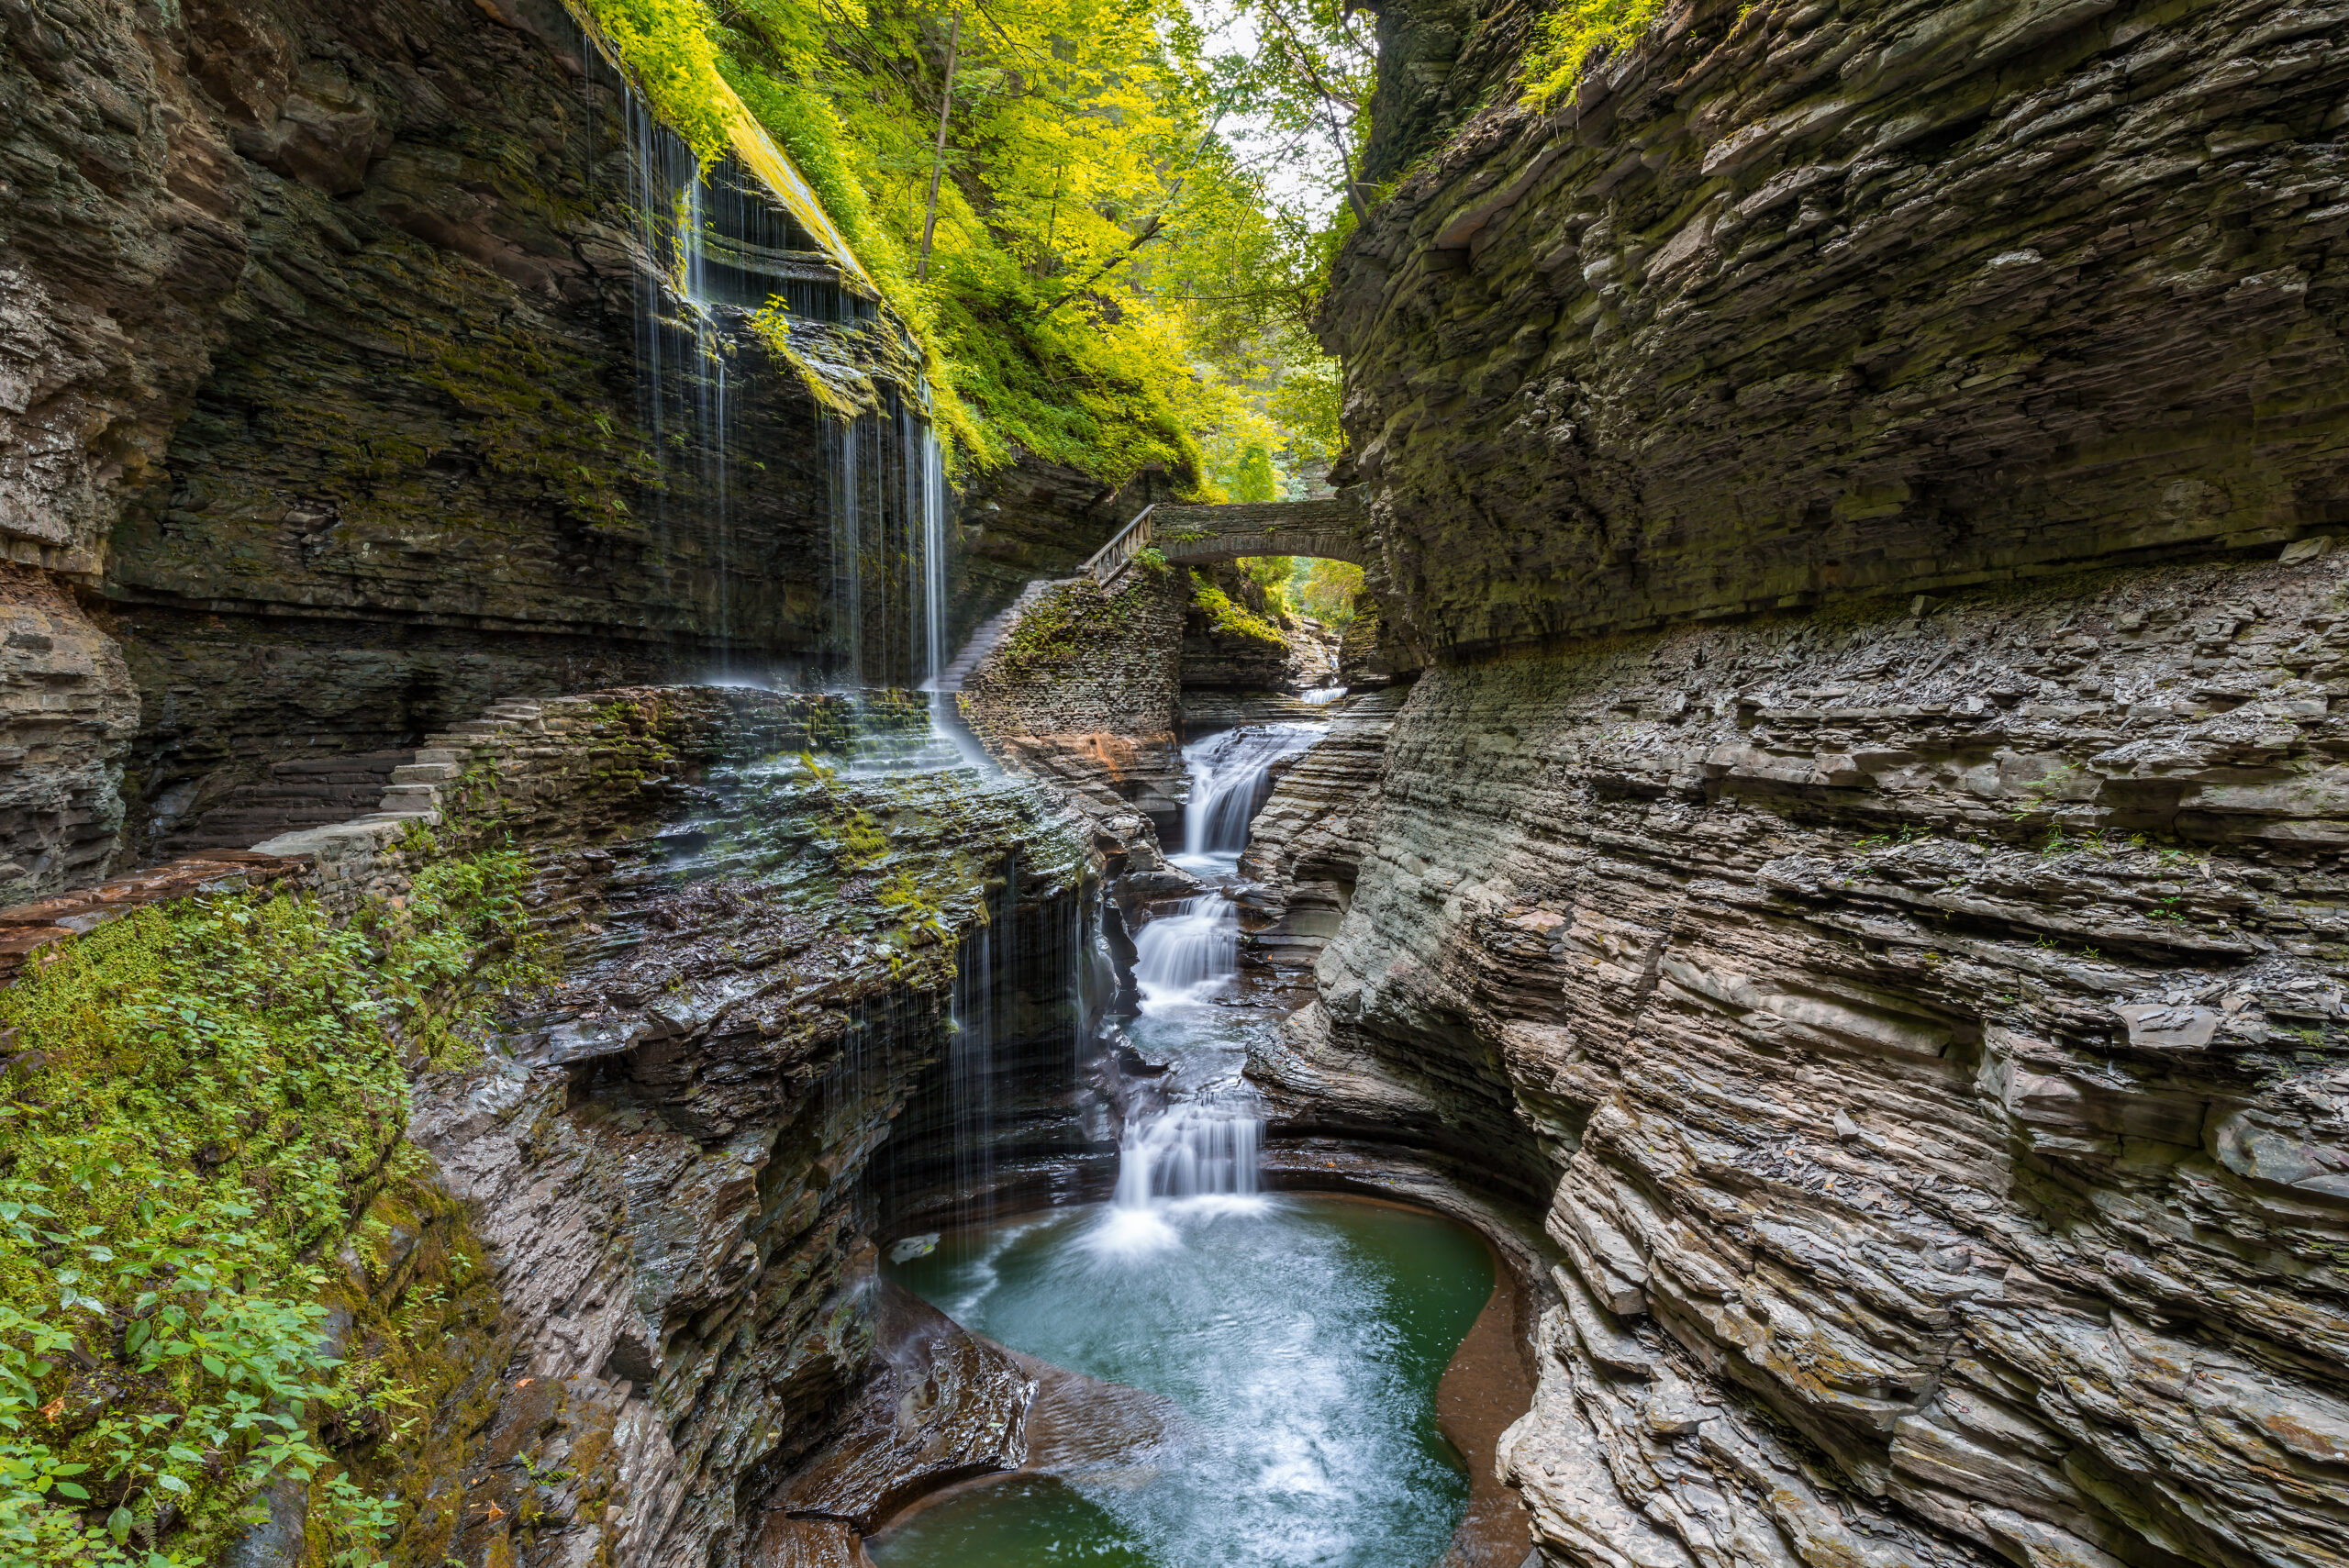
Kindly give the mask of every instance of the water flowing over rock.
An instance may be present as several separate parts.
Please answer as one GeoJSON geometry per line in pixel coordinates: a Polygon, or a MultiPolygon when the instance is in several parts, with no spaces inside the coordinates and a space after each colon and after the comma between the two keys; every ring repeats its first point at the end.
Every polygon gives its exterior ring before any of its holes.
{"type": "Polygon", "coordinates": [[[1210,894],[1178,902],[1172,909],[1145,924],[1135,939],[1134,973],[1144,1011],[1174,1008],[1205,1000],[1230,984],[1236,973],[1240,929],[1236,905],[1223,895],[1210,894]]]}
{"type": "Polygon", "coordinates": [[[1121,1152],[1115,1202],[1121,1207],[1146,1211],[1155,1201],[1219,1196],[1248,1197],[1258,1193],[1258,1148],[1263,1122],[1248,1109],[1189,1102],[1130,1128],[1121,1152]]]}
{"type": "Polygon", "coordinates": [[[1177,862],[1194,870],[1211,863],[1216,857],[1236,857],[1248,844],[1251,825],[1269,792],[1276,771],[1322,739],[1322,727],[1297,723],[1241,727],[1194,743],[1184,751],[1191,793],[1185,807],[1184,854],[1177,862]]]}
{"type": "Polygon", "coordinates": [[[1359,868],[1342,924],[1320,957],[1319,997],[1251,1067],[1272,1104],[1271,1135],[1397,1139],[1440,1153],[1466,1179],[1540,1209],[1558,1254],[1538,1403],[1505,1447],[1545,1551],[1561,1562],[1699,1562],[1722,1540],[1757,1540],[1804,1562],[2324,1562],[2349,1526],[2323,1446],[2347,1407],[2332,1362],[2348,1315],[2329,1265],[2343,1139],[2332,687],[2341,565],[2150,571],[1827,620],[1786,617],[1426,673],[1395,718],[1377,806],[1287,837],[1359,868]]]}
{"type": "MultiPolygon", "coordinates": [[[[2337,0],[1672,0],[1546,105],[1522,96],[1547,8],[1526,0],[1386,0],[1360,224],[1337,255],[1317,329],[1343,358],[1345,447],[1315,538],[1366,577],[1343,641],[1295,627],[1204,528],[1097,578],[1083,563],[1176,479],[1109,484],[1035,460],[956,473],[916,347],[835,247],[737,156],[697,158],[557,6],[0,0],[0,964],[32,975],[127,911],[183,897],[316,895],[355,943],[430,857],[510,842],[529,866],[522,924],[561,957],[467,1051],[412,1062],[405,1147],[317,1256],[378,1319],[428,1295],[451,1314],[409,1428],[337,1427],[336,1453],[389,1475],[403,1566],[756,1568],[857,1562],[862,1540],[930,1490],[1001,1471],[1120,1487],[1137,1521],[1191,1414],[992,1344],[885,1279],[1052,1206],[1092,1202],[1062,1263],[1106,1320],[1149,1278],[1189,1332],[1219,1323],[1216,1227],[1315,1186],[1410,1196],[1476,1222],[1499,1257],[1535,1386],[1480,1477],[1515,1568],[2340,1568],[2349,1555],[2349,11],[2337,0]]],[[[1419,1406],[1353,1379],[1386,1323],[1359,1272],[1281,1255],[1306,1229],[1249,1233],[1275,1306],[1228,1365],[1316,1367],[1320,1391],[1250,1426],[1213,1387],[1230,1561],[1335,1550],[1311,1516],[1316,1443],[1366,1455],[1346,1483],[1432,1553],[1444,1528],[1386,1465],[1443,1470],[1419,1406]],[[1306,1279],[1345,1283],[1339,1333],[1316,1338],[1306,1279]]],[[[230,1562],[273,1568],[312,1555],[301,1486],[273,1480],[230,1562]]],[[[52,1064],[12,1042],[0,1070],[13,1096],[52,1064]]]]}

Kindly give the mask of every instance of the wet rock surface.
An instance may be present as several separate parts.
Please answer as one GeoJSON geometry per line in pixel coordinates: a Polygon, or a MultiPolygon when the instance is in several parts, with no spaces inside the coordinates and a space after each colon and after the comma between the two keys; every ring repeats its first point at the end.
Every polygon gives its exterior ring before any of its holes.
{"type": "Polygon", "coordinates": [[[1239,896],[1252,951],[1277,968],[1308,969],[1351,905],[1375,811],[1388,731],[1406,694],[1398,690],[1366,694],[1321,711],[1329,717],[1323,738],[1286,768],[1252,821],[1239,871],[1251,884],[1239,896]]]}
{"type": "Polygon", "coordinates": [[[936,1309],[894,1283],[874,1279],[867,1286],[879,1294],[874,1352],[880,1368],[833,1442],[778,1491],[770,1506],[790,1517],[838,1518],[867,1535],[921,1493],[982,1473],[1018,1468],[1029,1459],[1028,1423],[1040,1385],[1029,1367],[999,1347],[966,1333],[936,1309]]]}
{"type": "Polygon", "coordinates": [[[2330,1562],[2343,1553],[2343,1289],[2333,1260],[2343,1225],[2343,937],[2335,803],[2343,566],[2322,558],[2294,565],[2166,569],[1645,637],[1427,673],[1396,716],[1352,903],[1319,965],[1319,997],[1251,1062],[1290,1137],[1395,1141],[1537,1213],[1558,1252],[1536,1405],[1502,1447],[1547,1561],[1576,1563],[2330,1562]]]}
{"type": "MultiPolygon", "coordinates": [[[[117,867],[231,843],[278,765],[398,750],[500,699],[746,671],[824,670],[848,657],[828,631],[831,409],[745,323],[774,295],[791,301],[793,353],[862,417],[860,484],[875,494],[906,460],[891,400],[917,379],[895,329],[832,284],[839,269],[731,162],[710,169],[705,207],[729,257],[691,307],[678,298],[669,182],[693,161],[631,103],[558,5],[399,0],[388,6],[223,0],[173,9],[65,0],[12,10],[0,62],[0,555],[42,581],[3,596],[11,685],[72,700],[0,712],[0,767],[21,750],[0,830],[0,901],[85,885],[117,867]],[[723,428],[703,417],[717,361],[727,363],[723,428]]],[[[1152,474],[1118,494],[1050,465],[1021,462],[996,475],[952,538],[953,637],[1010,598],[1027,574],[1078,562],[1166,482],[1152,474]]],[[[875,617],[866,678],[904,681],[875,617]]]]}
{"type": "MultiPolygon", "coordinates": [[[[966,941],[1020,898],[1037,921],[1071,912],[1090,862],[1071,821],[1028,785],[955,773],[860,775],[846,766],[844,735],[814,759],[720,756],[679,767],[680,743],[696,735],[690,703],[648,806],[566,846],[564,792],[518,775],[518,820],[544,818],[538,909],[566,951],[562,982],[514,1015],[505,1046],[471,1072],[429,1075],[417,1084],[411,1132],[469,1208],[489,1256],[515,1349],[510,1374],[558,1385],[579,1412],[601,1412],[590,1487],[607,1502],[564,1540],[516,1537],[504,1547],[524,1562],[562,1560],[583,1547],[625,1562],[748,1552],[763,1536],[758,1502],[854,1418],[874,1366],[877,1307],[866,1236],[882,1201],[867,1169],[908,1102],[937,1090],[966,941]]],[[[1064,1042],[1065,975],[1052,995],[1014,995],[1020,972],[1004,969],[996,1000],[1020,1022],[1001,1031],[1008,1050],[1033,1030],[1064,1042]]],[[[527,1451],[583,1441],[584,1415],[536,1428],[527,1451]]]]}

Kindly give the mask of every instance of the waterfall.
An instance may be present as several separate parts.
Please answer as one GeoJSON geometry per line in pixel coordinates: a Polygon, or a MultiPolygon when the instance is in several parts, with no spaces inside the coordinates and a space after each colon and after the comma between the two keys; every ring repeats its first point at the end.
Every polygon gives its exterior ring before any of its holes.
{"type": "MultiPolygon", "coordinates": [[[[739,347],[726,323],[735,316],[764,305],[773,291],[770,279],[744,261],[749,254],[783,254],[796,249],[791,219],[750,188],[750,176],[729,160],[705,170],[694,151],[620,79],[618,83],[628,148],[629,197],[637,264],[631,269],[639,421],[653,472],[638,493],[665,594],[681,562],[691,573],[689,601],[699,606],[701,637],[715,646],[718,667],[704,679],[737,680],[732,584],[734,428],[738,399],[731,361],[739,347]]],[[[590,61],[590,91],[600,63],[590,61]]]]}
{"type": "Polygon", "coordinates": [[[1177,1105],[1158,1117],[1130,1128],[1121,1145],[1115,1203],[1124,1208],[1147,1208],[1158,1202],[1209,1196],[1253,1197],[1258,1192],[1258,1151],[1263,1125],[1251,1107],[1199,1103],[1177,1105]]]}
{"type": "Polygon", "coordinates": [[[1184,753],[1192,785],[1185,813],[1185,850],[1174,862],[1190,870],[1215,867],[1219,858],[1234,857],[1247,845],[1250,824],[1259,807],[1269,773],[1275,765],[1312,747],[1326,732],[1317,724],[1280,723],[1239,727],[1192,743],[1184,753]]]}
{"type": "MultiPolygon", "coordinates": [[[[621,74],[611,73],[624,123],[631,226],[638,416],[651,468],[637,499],[664,597],[674,602],[674,573],[685,569],[699,632],[717,651],[716,681],[738,681],[736,643],[774,628],[734,626],[736,431],[743,394],[735,356],[740,322],[780,298],[791,320],[860,331],[877,320],[878,306],[831,282],[809,278],[800,264],[815,244],[739,162],[725,157],[705,170],[688,145],[655,116],[621,74]]],[[[829,660],[835,679],[849,686],[919,684],[943,663],[945,499],[943,464],[926,413],[892,392],[880,411],[823,421],[829,510],[829,660]]],[[[588,66],[591,95],[607,66],[598,58],[588,66]]]]}
{"type": "Polygon", "coordinates": [[[852,688],[864,684],[863,643],[863,529],[861,509],[860,419],[827,421],[826,429],[829,467],[829,510],[831,592],[830,622],[837,670],[852,688]]]}
{"type": "Polygon", "coordinates": [[[827,425],[831,664],[835,680],[846,687],[935,688],[947,659],[948,500],[942,449],[930,420],[913,401],[892,392],[884,411],[829,420],[827,425]]]}
{"type": "Polygon", "coordinates": [[[985,1223],[992,1218],[995,1116],[994,1091],[996,1013],[994,982],[993,921],[962,939],[957,950],[950,1026],[948,1090],[951,1107],[958,1223],[985,1223]]]}
{"type": "Polygon", "coordinates": [[[1149,921],[1136,937],[1134,973],[1144,1014],[1204,1002],[1236,975],[1239,929],[1237,906],[1222,895],[1211,894],[1184,901],[1174,912],[1149,921]]]}
{"type": "Polygon", "coordinates": [[[1114,1200],[1085,1244],[1097,1253],[1130,1257],[1160,1251],[1181,1243],[1171,1216],[1261,1207],[1258,1154],[1264,1125],[1251,1103],[1224,1101],[1182,1103],[1130,1123],[1121,1143],[1114,1200]]]}

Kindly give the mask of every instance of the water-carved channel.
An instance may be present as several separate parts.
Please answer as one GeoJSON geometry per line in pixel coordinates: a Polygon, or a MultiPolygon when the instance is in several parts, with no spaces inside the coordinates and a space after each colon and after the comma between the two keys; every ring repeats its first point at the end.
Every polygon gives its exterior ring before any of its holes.
{"type": "Polygon", "coordinates": [[[892,1277],[976,1334],[1081,1378],[1077,1434],[1031,1430],[1029,1467],[950,1490],[917,1506],[865,1545],[879,1568],[1010,1568],[1064,1562],[1159,1568],[1204,1563],[1419,1568],[1442,1557],[1470,1498],[1466,1466],[1437,1426],[1437,1385],[1496,1285],[1491,1254],[1481,1238],[1453,1221],[1396,1205],[1334,1195],[1263,1190],[1259,1178],[1260,1112],[1241,1075],[1250,1038],[1278,1015],[1240,973],[1232,869],[1270,767],[1311,744],[1319,727],[1284,724],[1229,731],[1191,747],[1186,864],[1212,889],[1163,907],[1136,936],[1137,1010],[1123,1024],[1125,1126],[1113,1198],[993,1218],[903,1240],[893,1251],[892,1277]]]}

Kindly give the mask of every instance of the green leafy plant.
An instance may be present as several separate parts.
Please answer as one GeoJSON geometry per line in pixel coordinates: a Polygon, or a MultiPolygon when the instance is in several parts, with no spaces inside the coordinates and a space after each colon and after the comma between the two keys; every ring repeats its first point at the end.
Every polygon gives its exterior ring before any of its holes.
{"type": "Polygon", "coordinates": [[[1285,643],[1283,632],[1275,624],[1241,606],[1210,581],[1194,572],[1191,605],[1205,613],[1213,629],[1221,634],[1275,643],[1285,643]]]}
{"type": "Polygon", "coordinates": [[[74,942],[0,995],[0,1018],[19,1046],[0,1106],[0,1562],[135,1563],[144,1568],[209,1560],[239,1524],[260,1488],[277,1479],[306,1482],[331,1516],[320,1527],[342,1555],[364,1560],[391,1518],[390,1506],[348,1483],[317,1436],[319,1420],[396,1390],[347,1385],[327,1326],[322,1267],[380,1184],[406,1127],[407,1061],[457,1063],[472,1051],[495,995],[546,973],[518,895],[527,869],[518,854],[498,851],[424,868],[406,896],[340,919],[308,895],[228,894],[139,910],[74,942]]]}
{"type": "Polygon", "coordinates": [[[1585,65],[1602,49],[1621,49],[1638,41],[1663,9],[1662,0],[1566,0],[1539,21],[1520,73],[1528,101],[1545,106],[1575,98],[1585,65]]]}

